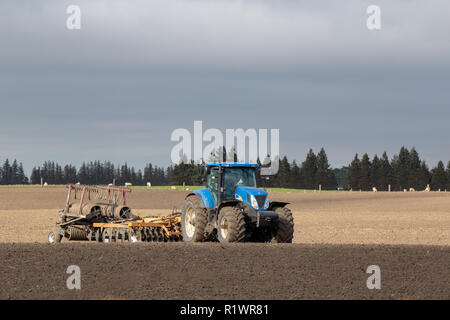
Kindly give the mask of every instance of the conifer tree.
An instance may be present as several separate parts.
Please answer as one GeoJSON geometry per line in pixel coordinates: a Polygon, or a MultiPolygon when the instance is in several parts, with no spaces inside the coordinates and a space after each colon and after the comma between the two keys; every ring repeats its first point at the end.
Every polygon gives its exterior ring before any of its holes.
{"type": "Polygon", "coordinates": [[[407,148],[403,146],[400,150],[398,157],[394,157],[392,166],[395,172],[395,176],[396,188],[400,189],[400,190],[409,188],[409,173],[410,163],[409,165],[410,156],[409,152],[407,148]]]}
{"type": "Polygon", "coordinates": [[[360,188],[360,178],[361,162],[358,157],[358,154],[356,154],[353,160],[349,166],[347,171],[346,180],[346,184],[349,189],[351,189],[356,190],[360,188]]]}
{"type": "Polygon", "coordinates": [[[442,161],[439,161],[436,167],[431,170],[431,189],[436,191],[437,190],[442,190],[442,191],[446,188],[447,184],[447,176],[444,165],[442,161]]]}
{"type": "Polygon", "coordinates": [[[303,182],[303,188],[308,189],[317,189],[316,177],[317,171],[317,158],[312,149],[310,149],[307,155],[305,160],[302,164],[300,171],[300,177],[303,182]]]}
{"type": "Polygon", "coordinates": [[[421,179],[421,164],[422,164],[418,153],[414,147],[410,150],[409,156],[408,171],[408,187],[417,189],[422,186],[421,179]]]}
{"type": "Polygon", "coordinates": [[[381,191],[388,191],[390,184],[392,187],[393,181],[393,170],[387,154],[385,150],[382,156],[381,160],[380,161],[380,168],[378,184],[380,192],[381,191]]]}
{"type": "Polygon", "coordinates": [[[279,187],[283,187],[285,188],[290,186],[291,179],[290,178],[290,165],[288,161],[286,156],[284,156],[281,160],[279,165],[278,178],[278,185],[279,187]]]}
{"type": "Polygon", "coordinates": [[[381,190],[380,185],[380,184],[381,161],[376,154],[375,155],[371,163],[370,170],[370,186],[381,190]]]}
{"type": "Polygon", "coordinates": [[[446,170],[447,180],[447,184],[446,188],[449,192],[450,190],[450,161],[448,161],[446,170]]]}
{"type": "Polygon", "coordinates": [[[359,188],[362,190],[367,191],[373,189],[370,185],[371,177],[370,178],[371,165],[369,157],[367,153],[365,153],[362,158],[361,161],[360,171],[359,180],[359,188]]]}

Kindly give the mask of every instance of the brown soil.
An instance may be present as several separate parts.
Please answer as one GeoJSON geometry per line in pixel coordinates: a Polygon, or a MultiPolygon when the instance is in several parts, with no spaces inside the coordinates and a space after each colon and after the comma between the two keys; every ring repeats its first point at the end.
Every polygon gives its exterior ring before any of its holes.
{"type": "Polygon", "coordinates": [[[195,245],[180,243],[101,244],[91,243],[68,243],[55,246],[44,244],[0,244],[1,276],[0,299],[217,299],[410,299],[450,299],[450,276],[448,270],[450,247],[391,246],[321,245],[302,245],[238,244],[222,245],[215,243],[205,243],[195,245]],[[66,272],[68,265],[78,265],[81,270],[81,290],[70,290],[65,286],[68,276],[66,272]],[[369,290],[365,284],[370,275],[366,273],[367,267],[375,264],[381,268],[381,290],[369,290]]]}

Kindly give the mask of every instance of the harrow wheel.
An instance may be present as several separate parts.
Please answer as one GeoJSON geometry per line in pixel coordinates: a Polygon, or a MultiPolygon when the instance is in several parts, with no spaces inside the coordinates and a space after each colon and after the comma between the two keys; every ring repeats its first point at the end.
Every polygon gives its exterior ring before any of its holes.
{"type": "Polygon", "coordinates": [[[61,242],[62,238],[61,234],[60,233],[60,228],[56,227],[51,231],[49,232],[48,237],[48,242],[51,244],[56,244],[61,242]]]}

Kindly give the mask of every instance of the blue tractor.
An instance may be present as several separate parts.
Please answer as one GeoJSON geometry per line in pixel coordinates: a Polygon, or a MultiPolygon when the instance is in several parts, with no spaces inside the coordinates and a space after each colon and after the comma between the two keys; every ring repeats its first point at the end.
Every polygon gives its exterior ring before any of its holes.
{"type": "Polygon", "coordinates": [[[294,226],[292,212],[285,206],[289,203],[281,202],[269,202],[268,193],[264,190],[256,187],[256,171],[259,165],[250,163],[218,162],[214,162],[205,164],[205,178],[206,188],[197,190],[187,195],[181,217],[181,225],[183,240],[187,242],[217,241],[224,242],[241,242],[245,241],[291,243],[293,238],[294,226]]]}

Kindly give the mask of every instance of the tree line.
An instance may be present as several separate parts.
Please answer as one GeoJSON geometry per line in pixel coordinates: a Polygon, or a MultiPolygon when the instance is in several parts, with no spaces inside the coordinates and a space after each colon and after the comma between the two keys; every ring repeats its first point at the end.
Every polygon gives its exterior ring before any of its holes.
{"type": "Polygon", "coordinates": [[[322,148],[316,155],[311,148],[308,152],[305,159],[300,165],[295,160],[290,163],[286,156],[285,156],[280,160],[278,173],[272,177],[261,177],[258,173],[258,184],[270,187],[292,188],[299,189],[318,189],[320,184],[321,190],[332,190],[336,189],[338,184],[335,173],[328,162],[328,158],[324,149],[322,148]]]}
{"type": "Polygon", "coordinates": [[[16,159],[13,160],[12,165],[8,159],[6,159],[0,169],[0,185],[17,184],[28,184],[28,179],[25,174],[22,163],[18,163],[16,159]]]}
{"type": "MultiPolygon", "coordinates": [[[[417,190],[425,189],[429,184],[432,190],[440,190],[450,189],[450,160],[446,167],[442,161],[438,162],[437,166],[430,170],[425,161],[421,160],[417,151],[413,147],[410,151],[406,147],[402,147],[399,153],[390,159],[385,151],[380,158],[375,154],[371,160],[367,153],[363,154],[361,158],[356,154],[350,164],[341,168],[334,169],[330,166],[326,152],[323,147],[316,155],[311,148],[303,162],[289,161],[286,155],[279,160],[279,169],[276,175],[268,177],[263,176],[257,171],[257,182],[259,186],[304,189],[316,189],[320,186],[322,190],[348,189],[369,191],[374,187],[381,191],[385,191],[391,186],[391,191],[413,188],[417,190]]],[[[7,158],[0,169],[0,184],[4,185],[19,184],[41,184],[41,181],[50,184],[71,184],[78,182],[82,184],[95,185],[109,184],[114,182],[118,185],[123,185],[127,182],[137,185],[146,185],[148,181],[153,185],[201,185],[204,172],[204,165],[185,160],[178,164],[169,166],[165,168],[148,163],[143,169],[136,169],[126,163],[118,166],[109,161],[102,162],[98,161],[85,162],[78,168],[71,164],[61,165],[52,161],[46,161],[40,166],[33,168],[29,179],[24,172],[23,165],[15,159],[12,163],[7,158]]]]}
{"type": "Polygon", "coordinates": [[[371,190],[374,186],[378,190],[387,191],[391,186],[391,190],[400,190],[412,188],[419,190],[423,190],[429,185],[432,190],[443,190],[450,189],[450,160],[447,164],[446,169],[443,162],[439,161],[436,167],[430,170],[425,161],[421,160],[418,153],[414,147],[409,150],[405,147],[402,147],[397,155],[395,155],[390,161],[386,152],[384,152],[380,159],[376,154],[371,160],[366,152],[361,158],[356,154],[353,160],[348,167],[343,168],[346,173],[345,183],[347,188],[355,190],[371,190]]]}
{"type": "Polygon", "coordinates": [[[127,163],[116,167],[112,162],[108,161],[101,162],[99,161],[83,162],[78,171],[74,165],[68,164],[63,167],[57,163],[50,161],[46,161],[43,165],[32,169],[30,180],[31,184],[41,184],[41,182],[46,182],[49,184],[71,184],[78,183],[90,185],[98,185],[107,184],[115,182],[118,185],[123,185],[127,182],[137,185],[145,185],[148,181],[155,185],[167,185],[167,171],[162,167],[155,166],[150,163],[145,166],[143,170],[140,169],[136,170],[133,166],[129,167],[127,163]]]}

